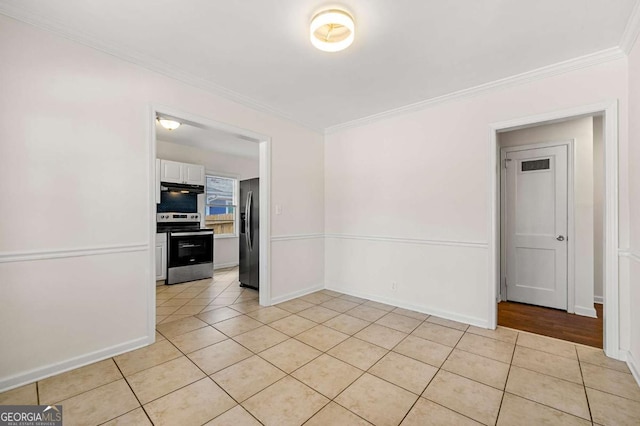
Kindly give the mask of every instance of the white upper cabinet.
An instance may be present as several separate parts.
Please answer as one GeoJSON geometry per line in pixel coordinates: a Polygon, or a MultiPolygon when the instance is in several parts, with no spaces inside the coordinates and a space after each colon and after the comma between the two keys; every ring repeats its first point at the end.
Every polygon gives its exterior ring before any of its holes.
{"type": "Polygon", "coordinates": [[[205,173],[204,166],[189,164],[184,163],[183,166],[183,176],[185,183],[195,185],[205,185],[205,173]]]}
{"type": "Polygon", "coordinates": [[[165,160],[160,160],[160,178],[161,182],[165,182],[195,185],[205,185],[205,171],[204,166],[165,160]]]}

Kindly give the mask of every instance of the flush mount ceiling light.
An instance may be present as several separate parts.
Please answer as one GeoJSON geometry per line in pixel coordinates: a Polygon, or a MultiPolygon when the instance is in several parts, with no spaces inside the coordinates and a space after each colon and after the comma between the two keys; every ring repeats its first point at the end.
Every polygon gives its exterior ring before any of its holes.
{"type": "Polygon", "coordinates": [[[181,124],[180,122],[170,119],[159,117],[157,117],[157,120],[161,126],[168,130],[174,130],[178,128],[181,124]]]}
{"type": "Polygon", "coordinates": [[[313,18],[310,25],[310,40],[313,45],[320,50],[328,52],[335,52],[343,50],[350,46],[354,40],[355,28],[354,21],[351,15],[342,10],[336,9],[329,9],[316,14],[313,18]]]}

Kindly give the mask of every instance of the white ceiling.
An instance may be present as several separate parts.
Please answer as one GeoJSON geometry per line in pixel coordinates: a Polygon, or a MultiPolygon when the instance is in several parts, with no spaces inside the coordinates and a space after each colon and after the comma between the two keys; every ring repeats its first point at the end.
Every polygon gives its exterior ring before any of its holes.
{"type": "Polygon", "coordinates": [[[176,129],[171,131],[164,128],[156,122],[156,139],[164,141],[220,153],[255,159],[259,159],[259,146],[258,141],[251,141],[239,136],[220,130],[205,127],[199,124],[186,122],[185,120],[177,119],[183,124],[176,129]]]}
{"type": "Polygon", "coordinates": [[[313,48],[308,39],[308,24],[317,9],[336,4],[325,0],[108,0],[0,0],[0,12],[40,25],[146,66],[191,80],[225,95],[278,113],[314,128],[323,129],[595,52],[618,46],[636,0],[343,0],[339,2],[356,18],[356,40],[349,49],[338,53],[324,53],[313,48]]]}

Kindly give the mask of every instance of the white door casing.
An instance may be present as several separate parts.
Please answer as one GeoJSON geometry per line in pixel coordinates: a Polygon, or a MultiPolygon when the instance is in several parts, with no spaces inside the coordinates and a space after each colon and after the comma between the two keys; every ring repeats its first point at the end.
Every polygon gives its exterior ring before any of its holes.
{"type": "Polygon", "coordinates": [[[506,286],[506,299],[509,300],[567,310],[568,278],[568,257],[567,242],[568,218],[568,154],[566,145],[528,149],[510,150],[504,153],[504,202],[505,258],[504,279],[506,286]]]}

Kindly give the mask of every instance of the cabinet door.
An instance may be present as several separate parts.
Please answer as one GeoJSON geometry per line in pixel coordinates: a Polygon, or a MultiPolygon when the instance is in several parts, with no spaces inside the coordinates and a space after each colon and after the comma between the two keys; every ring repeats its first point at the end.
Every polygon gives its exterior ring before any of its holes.
{"type": "Polygon", "coordinates": [[[205,185],[205,174],[204,167],[200,165],[187,164],[183,164],[183,176],[185,183],[193,185],[205,185]]]}
{"type": "Polygon", "coordinates": [[[165,160],[161,160],[161,181],[164,182],[179,183],[183,183],[183,163],[165,160]]]}
{"type": "Polygon", "coordinates": [[[167,259],[166,252],[166,243],[162,243],[160,244],[156,244],[155,251],[156,280],[157,281],[166,279],[166,268],[167,264],[166,263],[167,259]]]}

